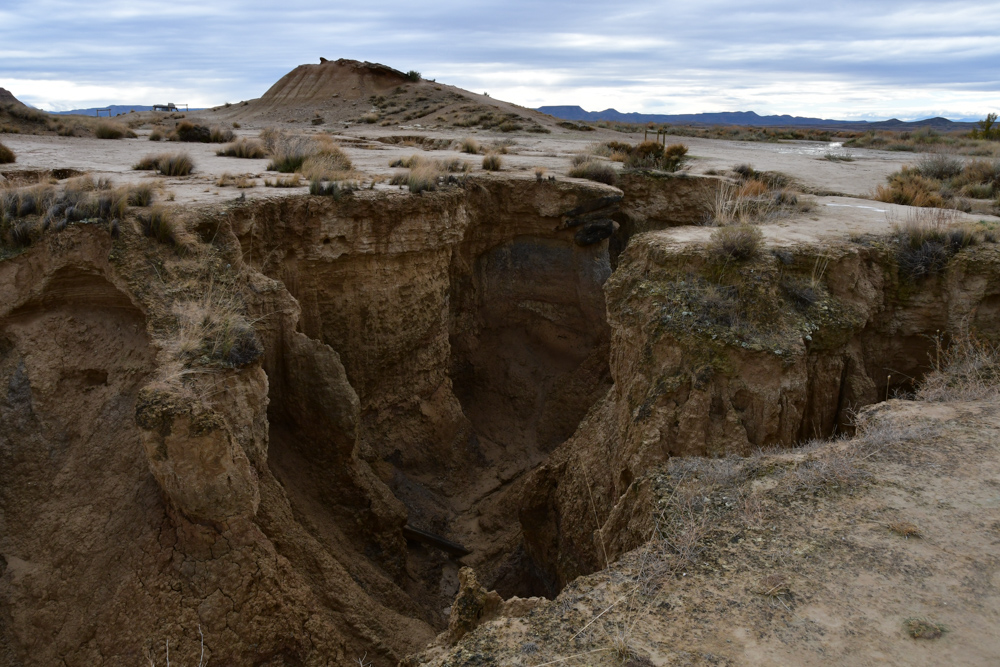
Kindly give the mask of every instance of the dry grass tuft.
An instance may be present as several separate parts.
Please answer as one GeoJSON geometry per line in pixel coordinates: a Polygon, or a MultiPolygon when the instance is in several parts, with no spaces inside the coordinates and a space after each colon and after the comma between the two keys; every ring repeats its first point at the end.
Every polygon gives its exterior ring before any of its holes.
{"type": "Polygon", "coordinates": [[[906,539],[911,537],[916,538],[922,537],[922,534],[920,530],[915,524],[909,522],[902,521],[898,522],[893,522],[887,525],[888,530],[906,539]]]}
{"type": "Polygon", "coordinates": [[[944,625],[933,622],[925,618],[909,618],[903,621],[904,631],[913,639],[938,639],[948,630],[944,625]]]}
{"type": "Polygon", "coordinates": [[[290,175],[281,177],[277,177],[274,179],[265,179],[264,182],[265,187],[286,188],[299,187],[301,179],[298,174],[292,174],[290,175]]]}
{"type": "Polygon", "coordinates": [[[135,138],[138,136],[124,125],[120,123],[112,121],[104,121],[97,124],[94,131],[96,137],[102,139],[110,139],[112,140],[126,138],[135,138]]]}
{"type": "Polygon", "coordinates": [[[215,185],[218,187],[235,187],[239,189],[247,189],[255,187],[256,183],[252,176],[248,174],[238,175],[235,176],[227,172],[224,173],[216,180],[215,185]]]}
{"type": "Polygon", "coordinates": [[[2,143],[0,143],[0,164],[8,164],[16,162],[16,156],[14,152],[8,147],[2,143]]]}
{"type": "Polygon", "coordinates": [[[253,363],[263,355],[263,347],[253,327],[243,314],[242,304],[236,294],[212,284],[202,299],[176,304],[174,312],[180,324],[175,353],[177,357],[188,365],[217,366],[232,368],[244,367],[253,363]]]}
{"type": "Polygon", "coordinates": [[[947,401],[968,401],[994,399],[1000,395],[1000,347],[980,339],[967,330],[955,334],[946,348],[940,335],[935,337],[935,351],[932,360],[932,371],[925,376],[917,393],[918,400],[938,402],[947,401]]]}
{"type": "Polygon", "coordinates": [[[753,259],[759,256],[763,249],[764,243],[763,233],[758,228],[751,225],[743,224],[719,228],[713,231],[708,247],[710,252],[725,261],[745,261],[753,259]]]}
{"type": "Polygon", "coordinates": [[[226,145],[217,151],[216,155],[248,159],[260,159],[266,157],[267,151],[262,141],[258,139],[246,138],[240,138],[235,141],[226,145]]]}
{"type": "Polygon", "coordinates": [[[502,168],[502,159],[498,153],[488,153],[483,159],[482,164],[482,168],[487,171],[500,171],[502,168]]]}
{"type": "Polygon", "coordinates": [[[460,143],[460,148],[461,152],[469,154],[478,154],[481,149],[479,143],[474,139],[470,137],[464,137],[460,143]]]}

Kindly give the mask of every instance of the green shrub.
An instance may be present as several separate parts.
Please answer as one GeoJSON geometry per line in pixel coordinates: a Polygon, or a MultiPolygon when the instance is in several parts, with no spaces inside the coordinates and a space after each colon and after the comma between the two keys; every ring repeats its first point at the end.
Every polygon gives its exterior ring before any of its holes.
{"type": "Polygon", "coordinates": [[[979,127],[970,132],[970,137],[974,139],[995,140],[1000,140],[1000,125],[997,125],[998,113],[989,113],[985,119],[977,122],[979,127]]]}
{"type": "Polygon", "coordinates": [[[217,151],[217,155],[222,156],[250,159],[260,159],[265,157],[267,152],[263,142],[257,139],[240,138],[228,144],[217,151]]]}
{"type": "Polygon", "coordinates": [[[760,255],[764,244],[763,235],[759,228],[751,225],[736,225],[718,228],[712,233],[709,248],[712,253],[726,261],[744,261],[752,259],[760,255]]]}
{"type": "Polygon", "coordinates": [[[500,171],[502,168],[502,160],[499,154],[493,153],[489,153],[483,158],[482,165],[482,169],[489,171],[500,171]]]}
{"type": "Polygon", "coordinates": [[[415,70],[410,70],[405,75],[408,80],[412,82],[417,82],[421,81],[422,77],[421,73],[415,70]]]}
{"type": "Polygon", "coordinates": [[[2,143],[0,143],[0,164],[8,164],[16,162],[16,156],[14,152],[8,147],[2,143]]]}

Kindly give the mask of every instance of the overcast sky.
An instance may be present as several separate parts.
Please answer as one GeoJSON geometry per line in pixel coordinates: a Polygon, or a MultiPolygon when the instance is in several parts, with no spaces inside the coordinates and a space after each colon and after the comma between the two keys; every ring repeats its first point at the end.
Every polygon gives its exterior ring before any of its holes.
{"type": "Polygon", "coordinates": [[[404,71],[415,68],[427,77],[527,106],[578,104],[586,109],[673,113],[744,110],[830,118],[980,117],[1000,108],[1000,13],[997,2],[834,0],[817,9],[802,0],[738,2],[725,0],[687,2],[563,0],[437,0],[427,3],[394,0],[342,2],[187,0],[128,1],[2,0],[0,7],[0,84],[26,103],[52,110],[121,104],[149,104],[170,101],[206,106],[260,97],[279,77],[300,64],[342,57],[379,62],[404,71]]]}

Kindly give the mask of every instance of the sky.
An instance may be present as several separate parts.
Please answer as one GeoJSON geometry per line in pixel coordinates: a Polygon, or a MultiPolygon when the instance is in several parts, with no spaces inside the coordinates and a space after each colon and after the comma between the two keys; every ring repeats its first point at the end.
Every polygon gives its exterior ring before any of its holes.
{"type": "Polygon", "coordinates": [[[589,111],[608,109],[660,114],[738,111],[844,119],[980,118],[1000,108],[1000,12],[996,2],[864,0],[838,0],[833,2],[700,0],[696,2],[617,0],[463,0],[351,2],[191,0],[124,1],[0,0],[0,84],[24,102],[50,111],[120,104],[186,103],[197,108],[259,97],[280,77],[300,64],[345,58],[377,62],[525,106],[578,105],[589,111]]]}

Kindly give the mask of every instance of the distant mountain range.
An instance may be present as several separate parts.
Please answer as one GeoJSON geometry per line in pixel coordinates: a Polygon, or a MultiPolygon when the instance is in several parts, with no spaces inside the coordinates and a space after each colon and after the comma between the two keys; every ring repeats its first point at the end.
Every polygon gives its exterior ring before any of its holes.
{"type": "MultiPolygon", "coordinates": [[[[153,107],[149,105],[110,105],[111,113],[112,116],[129,113],[131,111],[150,111],[153,107]]],[[[96,116],[98,109],[103,112],[110,107],[102,107],[98,108],[78,109],[66,111],[50,112],[57,115],[77,115],[96,116]]],[[[190,108],[189,111],[196,111],[202,109],[196,108],[190,108]]]]}
{"type": "Polygon", "coordinates": [[[561,119],[576,121],[611,121],[644,124],[649,122],[667,124],[690,125],[724,125],[770,127],[805,127],[817,129],[883,129],[902,130],[929,127],[941,131],[970,129],[975,125],[971,122],[954,121],[940,117],[908,122],[895,119],[883,121],[846,121],[783,115],[761,116],[751,111],[666,115],[660,114],[625,113],[612,109],[590,113],[579,106],[541,106],[537,110],[561,119]]]}

